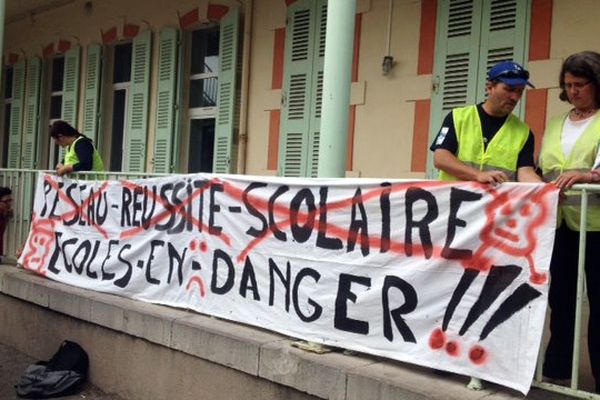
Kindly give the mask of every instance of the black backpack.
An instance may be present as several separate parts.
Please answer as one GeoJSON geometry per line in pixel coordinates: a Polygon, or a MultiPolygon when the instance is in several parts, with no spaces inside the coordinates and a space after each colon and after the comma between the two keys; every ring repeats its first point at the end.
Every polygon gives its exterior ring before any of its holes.
{"type": "Polygon", "coordinates": [[[88,355],[79,344],[69,341],[64,341],[49,361],[41,361],[28,366],[15,387],[18,396],[25,398],[46,398],[63,396],[76,393],[82,384],[86,381],[87,377],[89,362],[88,355]]]}

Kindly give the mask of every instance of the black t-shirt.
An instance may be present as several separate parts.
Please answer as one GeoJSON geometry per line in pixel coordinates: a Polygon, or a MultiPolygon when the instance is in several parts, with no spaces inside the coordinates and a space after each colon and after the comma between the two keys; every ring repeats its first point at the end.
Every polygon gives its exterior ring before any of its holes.
{"type": "MultiPolygon", "coordinates": [[[[442,126],[430,148],[431,152],[437,149],[445,149],[456,155],[458,154],[458,143],[452,115],[452,112],[449,112],[443,121],[442,126]]],[[[481,123],[484,146],[485,148],[502,126],[506,120],[508,116],[500,117],[491,116],[483,110],[482,104],[478,104],[477,109],[481,123]]],[[[517,164],[517,168],[530,166],[535,168],[534,157],[534,137],[531,130],[526,141],[518,156],[517,164]]]]}

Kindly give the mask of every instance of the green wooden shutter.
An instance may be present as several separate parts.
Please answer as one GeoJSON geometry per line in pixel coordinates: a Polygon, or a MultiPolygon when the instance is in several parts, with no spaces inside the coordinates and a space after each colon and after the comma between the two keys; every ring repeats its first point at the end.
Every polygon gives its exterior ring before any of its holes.
{"type": "MultiPolygon", "coordinates": [[[[521,63],[526,60],[528,15],[530,8],[530,0],[441,0],[438,5],[437,31],[433,80],[434,85],[431,100],[430,143],[437,133],[444,117],[451,109],[462,105],[480,102],[485,99],[486,73],[492,65],[498,62],[511,59],[521,63]]],[[[435,172],[432,163],[432,153],[428,155],[428,175],[434,178],[435,172]]],[[[520,102],[514,113],[521,115],[524,109],[524,103],[520,102]]]]}
{"type": "Polygon", "coordinates": [[[307,176],[308,134],[310,130],[311,120],[310,109],[313,92],[313,71],[315,32],[315,9],[316,3],[312,0],[299,0],[288,7],[284,64],[284,81],[282,99],[282,103],[278,174],[282,176],[307,176]]]}
{"type": "Polygon", "coordinates": [[[237,103],[237,82],[238,58],[239,26],[239,9],[235,6],[221,19],[220,24],[219,53],[220,57],[219,64],[217,114],[215,126],[215,135],[213,163],[213,173],[230,173],[235,169],[234,161],[237,157],[237,147],[234,145],[237,141],[236,133],[238,129],[237,123],[239,118],[237,103]]]}
{"type": "Polygon", "coordinates": [[[40,91],[41,65],[41,60],[37,56],[28,61],[27,69],[25,106],[24,123],[24,132],[22,152],[22,168],[33,169],[37,167],[37,162],[39,158],[37,154],[38,146],[39,103],[40,91]]]}
{"type": "MultiPolygon", "coordinates": [[[[485,82],[487,72],[491,66],[501,61],[512,60],[524,65],[526,58],[526,30],[527,24],[526,17],[528,13],[528,1],[516,0],[486,0],[483,5],[480,56],[480,65],[478,79],[477,101],[483,101],[485,97],[485,82]]],[[[514,112],[519,115],[523,110],[524,102],[522,100],[514,112]]]]}
{"type": "Polygon", "coordinates": [[[178,48],[178,36],[179,32],[173,28],[165,28],[160,33],[158,72],[158,80],[156,122],[154,149],[154,156],[153,171],[166,173],[172,171],[172,152],[173,134],[175,123],[176,105],[176,95],[178,48]]]}
{"type": "Polygon", "coordinates": [[[20,168],[21,164],[21,151],[22,129],[22,121],[25,92],[25,62],[23,61],[15,64],[13,68],[13,84],[11,98],[12,96],[9,132],[9,147],[7,164],[8,168],[20,168]]]}
{"type": "Polygon", "coordinates": [[[83,134],[91,139],[95,143],[96,147],[100,146],[98,135],[100,94],[101,75],[102,47],[98,44],[90,44],[87,48],[86,72],[85,79],[83,113],[83,134]]]}
{"type": "Polygon", "coordinates": [[[146,31],[141,33],[133,39],[131,84],[128,97],[128,116],[127,121],[128,125],[125,164],[125,171],[136,172],[143,172],[145,167],[149,94],[151,47],[151,31],[146,31]]]}
{"type": "Polygon", "coordinates": [[[312,47],[314,48],[313,61],[313,79],[311,83],[311,96],[312,102],[310,108],[311,109],[308,136],[308,155],[306,161],[308,174],[312,177],[318,177],[318,171],[319,145],[321,118],[323,83],[325,46],[326,34],[327,8],[327,0],[317,0],[316,23],[317,28],[316,33],[316,45],[312,47]]]}
{"type": "MultiPolygon", "coordinates": [[[[482,2],[478,0],[442,0],[438,4],[437,30],[433,79],[434,86],[431,101],[430,128],[430,143],[437,133],[446,114],[453,108],[476,102],[479,74],[479,41],[481,25],[482,2]]],[[[432,162],[431,152],[429,152],[428,172],[431,178],[435,174],[432,162]]]]}
{"type": "Polygon", "coordinates": [[[61,115],[63,120],[75,127],[77,126],[78,106],[79,73],[80,71],[80,55],[81,51],[79,46],[75,46],[65,53],[64,75],[63,84],[62,107],[61,115]]]}

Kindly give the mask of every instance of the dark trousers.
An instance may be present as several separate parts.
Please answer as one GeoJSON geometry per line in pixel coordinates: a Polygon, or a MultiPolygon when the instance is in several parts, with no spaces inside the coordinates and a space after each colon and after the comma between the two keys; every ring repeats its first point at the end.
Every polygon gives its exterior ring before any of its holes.
{"type": "MultiPolygon", "coordinates": [[[[570,230],[564,222],[561,227],[556,231],[556,235],[550,268],[551,278],[549,293],[549,303],[551,311],[550,327],[551,337],[546,351],[543,369],[544,376],[557,379],[569,379],[571,375],[576,299],[577,262],[578,258],[579,232],[570,230]]],[[[590,310],[588,325],[588,349],[591,361],[592,372],[596,382],[596,392],[600,392],[600,232],[587,232],[585,269],[590,310]]]]}

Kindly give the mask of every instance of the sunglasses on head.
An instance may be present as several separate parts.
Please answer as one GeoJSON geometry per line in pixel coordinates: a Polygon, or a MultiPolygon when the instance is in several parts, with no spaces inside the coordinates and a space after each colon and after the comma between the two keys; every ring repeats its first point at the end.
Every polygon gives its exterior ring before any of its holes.
{"type": "Polygon", "coordinates": [[[519,69],[512,69],[510,70],[505,70],[495,74],[494,76],[490,76],[489,79],[492,80],[502,78],[514,78],[525,79],[525,80],[529,79],[529,73],[527,70],[519,69]]]}

